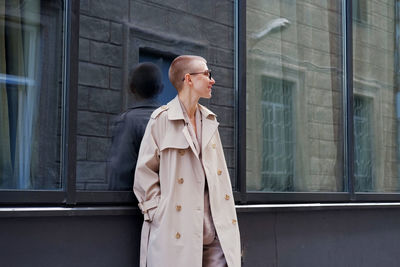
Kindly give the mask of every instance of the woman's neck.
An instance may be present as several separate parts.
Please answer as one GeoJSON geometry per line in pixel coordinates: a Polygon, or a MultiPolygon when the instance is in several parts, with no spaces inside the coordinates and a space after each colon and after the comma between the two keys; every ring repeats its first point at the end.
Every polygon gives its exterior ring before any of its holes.
{"type": "Polygon", "coordinates": [[[190,119],[192,119],[195,117],[195,113],[197,109],[198,103],[199,98],[191,96],[187,93],[182,92],[178,94],[178,97],[182,104],[183,104],[190,119]]]}

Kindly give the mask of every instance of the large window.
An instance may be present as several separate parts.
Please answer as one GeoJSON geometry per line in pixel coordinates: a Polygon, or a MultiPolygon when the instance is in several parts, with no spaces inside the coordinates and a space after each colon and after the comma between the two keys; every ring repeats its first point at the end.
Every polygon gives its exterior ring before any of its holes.
{"type": "Polygon", "coordinates": [[[246,42],[246,85],[241,87],[246,93],[246,123],[246,146],[245,163],[245,186],[241,190],[247,194],[247,200],[259,202],[268,201],[321,201],[378,200],[399,199],[397,195],[389,194],[400,191],[400,152],[398,119],[399,53],[399,13],[397,1],[307,1],[303,0],[283,1],[250,0],[246,2],[246,42]]]}
{"type": "Polygon", "coordinates": [[[247,79],[246,90],[247,94],[246,127],[246,181],[248,191],[307,192],[339,192],[344,190],[343,149],[343,104],[342,27],[342,8],[339,1],[328,1],[324,6],[311,4],[307,1],[275,1],[253,0],[247,2],[246,10],[247,24],[246,32],[247,44],[247,79]]]}
{"type": "MultiPolygon", "coordinates": [[[[110,1],[110,11],[100,10],[95,1],[90,1],[89,6],[81,8],[80,35],[80,63],[78,98],[77,152],[76,188],[83,194],[89,191],[118,191],[109,186],[113,183],[108,161],[112,144],[113,127],[118,116],[139,102],[129,91],[129,72],[139,62],[149,61],[157,64],[161,69],[163,76],[164,90],[158,98],[160,105],[166,104],[178,94],[168,79],[169,65],[178,54],[193,54],[202,56],[206,59],[216,81],[211,99],[199,101],[218,115],[219,129],[232,182],[236,183],[235,141],[235,80],[234,1],[189,1],[166,1],[129,1],[129,6],[112,7],[110,1]],[[116,11],[121,17],[116,17],[111,13],[116,11]]],[[[123,178],[128,181],[122,190],[132,192],[133,176],[123,178]]],[[[135,166],[134,162],[120,164],[135,166]]]]}

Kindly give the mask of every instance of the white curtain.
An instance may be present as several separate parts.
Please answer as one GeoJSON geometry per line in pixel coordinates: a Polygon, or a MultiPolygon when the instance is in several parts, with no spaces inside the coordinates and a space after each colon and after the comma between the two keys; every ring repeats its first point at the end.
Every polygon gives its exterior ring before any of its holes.
{"type": "MultiPolygon", "coordinates": [[[[32,148],[34,137],[34,132],[35,120],[37,116],[40,81],[39,69],[40,25],[40,0],[29,0],[25,1],[15,0],[7,0],[2,11],[6,13],[4,27],[5,31],[1,36],[1,43],[4,43],[5,66],[1,70],[2,74],[6,74],[8,83],[2,83],[1,92],[1,136],[2,140],[1,147],[2,162],[0,163],[4,168],[5,175],[2,179],[8,179],[8,181],[3,181],[3,186],[20,189],[29,189],[33,187],[31,171],[32,153],[32,148]],[[12,168],[10,173],[10,162],[12,168]]],[[[4,0],[1,0],[3,5],[4,0]]]]}

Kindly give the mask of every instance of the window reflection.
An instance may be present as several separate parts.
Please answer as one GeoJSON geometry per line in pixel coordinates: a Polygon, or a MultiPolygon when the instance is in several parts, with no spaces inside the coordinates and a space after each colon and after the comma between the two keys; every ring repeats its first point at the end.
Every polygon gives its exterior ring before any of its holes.
{"type": "MultiPolygon", "coordinates": [[[[182,3],[177,5],[175,1],[167,0],[165,1],[130,1],[130,8],[124,9],[118,7],[121,17],[109,19],[109,15],[99,14],[97,9],[81,10],[80,25],[80,44],[78,100],[77,144],[77,162],[76,185],[77,190],[97,191],[112,190],[132,190],[128,184],[118,188],[112,186],[114,181],[107,174],[110,170],[107,160],[110,154],[110,147],[115,120],[133,105],[137,103],[128,87],[129,72],[132,67],[141,62],[149,61],[158,65],[163,73],[164,91],[157,97],[161,105],[174,98],[177,92],[168,79],[168,67],[175,56],[185,54],[200,55],[206,59],[216,81],[211,99],[199,101],[218,115],[219,130],[233,187],[235,183],[235,118],[234,57],[234,9],[235,1],[209,1],[204,5],[199,1],[177,1],[182,3]]],[[[93,0],[89,5],[96,6],[93,0]]],[[[130,182],[133,183],[133,175],[130,182]]]]}
{"type": "Polygon", "coordinates": [[[62,3],[58,1],[45,1],[32,0],[28,1],[2,1],[0,19],[0,189],[56,189],[61,187],[59,171],[60,167],[59,151],[60,133],[59,99],[60,95],[60,77],[59,73],[61,62],[60,46],[62,27],[62,3]]]}
{"type": "Polygon", "coordinates": [[[373,1],[353,1],[353,6],[358,4],[358,13],[353,13],[353,28],[353,69],[354,99],[353,103],[354,115],[354,158],[355,192],[398,192],[400,175],[399,168],[399,139],[397,103],[396,98],[399,88],[397,73],[399,67],[395,60],[399,58],[399,47],[395,37],[399,35],[398,17],[395,12],[395,1],[387,0],[377,3],[373,1]]]}
{"type": "Polygon", "coordinates": [[[293,131],[292,97],[293,84],[285,81],[263,77],[262,82],[262,98],[261,105],[263,121],[262,134],[263,143],[262,156],[262,173],[263,190],[293,191],[293,152],[294,148],[293,131]]]}
{"type": "Polygon", "coordinates": [[[373,187],[372,156],[372,134],[371,130],[372,126],[371,102],[368,98],[356,95],[354,98],[354,164],[355,186],[355,191],[373,191],[374,185],[373,187]]]}
{"type": "Polygon", "coordinates": [[[342,76],[342,19],[341,1],[324,1],[324,4],[300,0],[294,1],[278,1],[252,0],[247,2],[246,12],[247,24],[247,59],[246,158],[246,178],[248,191],[305,192],[343,192],[346,182],[343,178],[343,161],[342,76]]]}

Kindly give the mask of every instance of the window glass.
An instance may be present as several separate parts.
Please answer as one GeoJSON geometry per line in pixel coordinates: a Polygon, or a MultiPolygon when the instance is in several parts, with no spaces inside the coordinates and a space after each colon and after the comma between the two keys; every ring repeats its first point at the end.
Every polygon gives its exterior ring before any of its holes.
{"type": "Polygon", "coordinates": [[[363,4],[363,20],[353,12],[353,20],[358,22],[353,24],[353,52],[354,122],[354,162],[355,192],[399,192],[399,142],[400,138],[398,126],[399,112],[399,95],[398,91],[399,83],[398,73],[399,45],[395,37],[399,35],[398,23],[396,24],[398,17],[395,12],[395,1],[387,0],[378,2],[372,1],[358,1],[359,5],[363,4]]]}
{"type": "Polygon", "coordinates": [[[283,1],[249,0],[246,7],[247,27],[247,67],[246,146],[246,178],[248,191],[283,192],[340,192],[346,190],[343,168],[343,104],[342,39],[342,10],[341,1],[320,1],[288,0],[283,1]]]}
{"type": "Polygon", "coordinates": [[[20,189],[24,190],[39,189],[59,189],[63,186],[60,179],[61,103],[61,84],[62,56],[61,58],[63,24],[62,23],[63,8],[62,1],[29,0],[25,1],[0,1],[0,189],[20,189]]]}
{"type": "MultiPolygon", "coordinates": [[[[110,176],[109,158],[113,156],[111,151],[122,151],[113,147],[114,130],[119,127],[116,122],[124,122],[123,115],[139,102],[132,95],[129,88],[129,72],[137,63],[149,61],[157,64],[163,72],[164,91],[158,99],[161,106],[177,95],[169,81],[167,73],[170,62],[178,55],[187,54],[203,56],[208,62],[208,66],[216,83],[213,87],[212,99],[199,101],[217,115],[219,130],[232,183],[235,186],[235,155],[234,142],[235,131],[234,44],[234,1],[228,0],[185,1],[167,0],[151,0],[147,1],[118,1],[118,6],[112,1],[81,1],[80,17],[78,109],[77,138],[77,175],[76,184],[78,190],[98,191],[109,190],[115,191],[132,190],[133,173],[125,177],[124,187],[114,187],[115,179],[110,176]]],[[[125,155],[118,168],[133,168],[135,160],[125,155]]],[[[132,140],[138,140],[135,136],[132,140]]]]}

